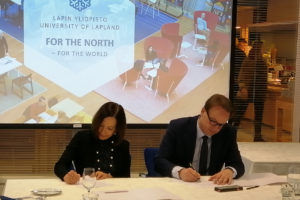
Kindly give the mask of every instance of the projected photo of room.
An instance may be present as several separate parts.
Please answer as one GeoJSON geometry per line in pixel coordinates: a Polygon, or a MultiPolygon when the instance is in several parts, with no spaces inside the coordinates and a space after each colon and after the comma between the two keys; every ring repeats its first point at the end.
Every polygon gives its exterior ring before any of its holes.
{"type": "Polygon", "coordinates": [[[198,107],[203,104],[207,97],[214,93],[219,93],[229,96],[229,88],[231,41],[232,0],[141,0],[85,1],[80,4],[69,1],[54,0],[48,1],[7,0],[1,1],[0,18],[0,124],[89,124],[94,114],[103,103],[110,101],[117,102],[125,108],[128,122],[134,124],[145,123],[166,124],[173,118],[200,113],[198,107]]]}

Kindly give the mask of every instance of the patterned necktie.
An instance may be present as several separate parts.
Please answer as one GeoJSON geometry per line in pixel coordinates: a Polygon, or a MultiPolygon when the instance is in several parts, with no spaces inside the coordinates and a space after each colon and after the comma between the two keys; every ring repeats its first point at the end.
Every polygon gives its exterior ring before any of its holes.
{"type": "Polygon", "coordinates": [[[202,175],[206,175],[207,173],[207,164],[208,150],[208,146],[207,141],[208,137],[207,136],[203,136],[202,138],[203,140],[201,148],[200,156],[199,169],[199,173],[202,175]]]}

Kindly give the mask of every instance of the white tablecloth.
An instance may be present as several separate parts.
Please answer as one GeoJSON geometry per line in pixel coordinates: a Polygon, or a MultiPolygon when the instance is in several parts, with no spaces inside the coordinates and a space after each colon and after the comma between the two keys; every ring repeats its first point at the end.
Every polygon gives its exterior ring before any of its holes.
{"type": "Polygon", "coordinates": [[[266,172],[271,172],[275,174],[282,175],[288,175],[288,169],[291,165],[295,165],[300,166],[300,143],[287,143],[265,142],[238,142],[239,148],[246,170],[246,174],[266,172]]]}
{"type": "MultiPolygon", "coordinates": [[[[206,181],[195,183],[188,183],[178,180],[170,178],[115,178],[98,181],[96,187],[92,189],[92,192],[100,193],[100,200],[122,200],[128,199],[133,200],[137,199],[150,200],[167,199],[180,200],[178,199],[187,200],[197,200],[201,199],[210,200],[260,200],[270,199],[275,200],[281,200],[280,185],[263,186],[250,190],[220,193],[213,190],[215,185],[206,185],[202,183],[206,181]],[[129,192],[111,193],[103,193],[106,191],[127,191],[129,192]],[[136,197],[143,194],[143,198],[138,198],[136,197]]],[[[4,195],[11,197],[23,197],[32,195],[30,191],[40,188],[55,188],[63,190],[60,195],[47,197],[47,200],[57,199],[58,200],[82,200],[82,195],[88,191],[79,184],[77,185],[68,185],[58,179],[8,179],[4,189],[4,195]]],[[[204,179],[208,177],[201,177],[204,179]]]]}

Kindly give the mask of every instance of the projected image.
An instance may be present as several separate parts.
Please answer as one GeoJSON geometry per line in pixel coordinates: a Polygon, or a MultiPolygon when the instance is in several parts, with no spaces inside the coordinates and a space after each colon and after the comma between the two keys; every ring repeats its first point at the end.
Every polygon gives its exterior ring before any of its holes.
{"type": "Polygon", "coordinates": [[[85,1],[65,1],[57,0],[47,1],[7,0],[1,2],[0,19],[0,123],[5,124],[23,123],[28,124],[42,123],[49,124],[59,124],[90,123],[93,116],[99,106],[108,101],[114,101],[121,104],[125,108],[129,123],[168,123],[172,118],[195,114],[199,112],[204,101],[213,93],[229,94],[229,73],[231,34],[232,0],[178,0],[150,1],[146,0],[136,1],[123,0],[85,1]]]}

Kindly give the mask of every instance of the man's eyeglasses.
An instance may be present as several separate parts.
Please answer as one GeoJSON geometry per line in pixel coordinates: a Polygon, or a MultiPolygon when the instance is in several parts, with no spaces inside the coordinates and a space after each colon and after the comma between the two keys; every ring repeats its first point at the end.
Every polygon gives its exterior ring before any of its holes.
{"type": "Polygon", "coordinates": [[[214,126],[218,126],[219,128],[225,125],[226,124],[228,123],[222,123],[224,124],[220,123],[219,123],[216,121],[211,119],[209,115],[208,111],[206,111],[207,115],[208,118],[211,125],[214,126]]]}

